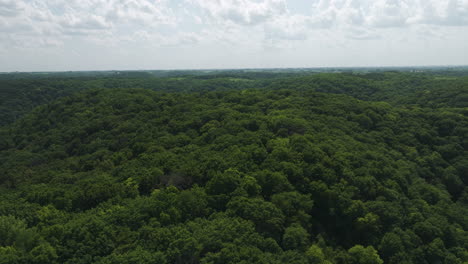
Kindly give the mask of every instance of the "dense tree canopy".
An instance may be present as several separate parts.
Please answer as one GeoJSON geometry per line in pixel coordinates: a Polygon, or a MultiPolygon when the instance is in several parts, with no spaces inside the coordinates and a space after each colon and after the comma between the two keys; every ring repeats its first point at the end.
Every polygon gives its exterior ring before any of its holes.
{"type": "Polygon", "coordinates": [[[341,264],[422,263],[464,263],[468,261],[468,99],[468,80],[464,77],[426,75],[390,72],[365,74],[321,74],[283,77],[217,76],[212,78],[196,76],[158,78],[145,76],[67,78],[46,80],[3,80],[1,108],[6,110],[1,115],[0,142],[0,263],[337,263],[341,264]]]}

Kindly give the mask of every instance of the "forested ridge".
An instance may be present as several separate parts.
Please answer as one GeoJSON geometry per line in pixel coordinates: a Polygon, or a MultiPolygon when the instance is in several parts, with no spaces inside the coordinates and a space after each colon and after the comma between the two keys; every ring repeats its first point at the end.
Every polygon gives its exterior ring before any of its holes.
{"type": "Polygon", "coordinates": [[[0,78],[0,126],[12,123],[37,106],[45,104],[85,89],[98,88],[139,88],[167,92],[198,92],[221,91],[252,89],[264,89],[268,90],[287,89],[302,90],[341,94],[346,94],[355,98],[368,101],[383,101],[396,105],[417,105],[423,107],[468,107],[468,70],[460,76],[433,74],[421,74],[398,72],[378,72],[362,74],[340,73],[317,73],[308,75],[291,73],[271,73],[267,72],[239,73],[231,72],[202,75],[188,75],[184,72],[166,73],[170,77],[154,77],[146,73],[131,72],[116,74],[108,76],[85,74],[81,76],[77,73],[65,79],[66,74],[47,78],[41,75],[32,77],[15,79],[13,74],[9,77],[0,78]]]}
{"type": "Polygon", "coordinates": [[[309,75],[289,75],[221,74],[206,76],[155,77],[135,74],[130,76],[0,80],[1,101],[0,136],[0,263],[337,263],[341,264],[422,263],[467,263],[468,259],[468,83],[467,77],[392,72],[359,74],[341,73],[324,73],[309,75]]]}

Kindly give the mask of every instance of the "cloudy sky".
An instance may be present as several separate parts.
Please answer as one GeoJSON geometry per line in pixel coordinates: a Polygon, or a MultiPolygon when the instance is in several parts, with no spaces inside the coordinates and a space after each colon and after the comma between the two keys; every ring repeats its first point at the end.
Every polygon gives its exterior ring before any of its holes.
{"type": "Polygon", "coordinates": [[[0,71],[35,71],[173,69],[303,67],[451,65],[468,65],[468,0],[0,0],[0,71]]]}

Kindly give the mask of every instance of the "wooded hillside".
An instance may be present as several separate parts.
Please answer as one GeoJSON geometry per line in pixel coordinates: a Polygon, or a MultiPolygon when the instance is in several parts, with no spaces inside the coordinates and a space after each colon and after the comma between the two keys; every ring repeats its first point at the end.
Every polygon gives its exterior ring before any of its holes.
{"type": "Polygon", "coordinates": [[[39,80],[1,80],[0,177],[0,263],[337,263],[341,264],[420,263],[467,263],[468,257],[468,79],[459,76],[443,78],[439,76],[389,72],[365,74],[321,74],[272,78],[244,76],[137,78],[78,78],[39,80]]]}

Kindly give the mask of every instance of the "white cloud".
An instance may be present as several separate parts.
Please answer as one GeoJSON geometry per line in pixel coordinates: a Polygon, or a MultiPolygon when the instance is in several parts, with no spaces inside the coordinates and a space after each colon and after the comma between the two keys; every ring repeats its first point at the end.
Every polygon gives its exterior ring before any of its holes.
{"type": "Polygon", "coordinates": [[[77,35],[87,35],[92,34],[92,32],[104,31],[108,30],[113,26],[102,17],[94,15],[87,15],[79,16],[72,14],[67,14],[65,17],[61,18],[57,21],[61,27],[63,32],[66,34],[77,35]]]}
{"type": "Polygon", "coordinates": [[[23,9],[22,4],[22,3],[17,1],[11,0],[0,0],[0,16],[8,17],[12,17],[16,16],[21,13],[23,9]]]}
{"type": "Polygon", "coordinates": [[[366,18],[366,22],[369,26],[374,27],[399,27],[407,25],[407,21],[411,15],[411,6],[404,1],[386,0],[381,0],[379,1],[375,1],[371,6],[369,10],[366,18]]]}
{"type": "Polygon", "coordinates": [[[93,40],[101,36],[111,36],[115,33],[129,34],[120,29],[131,27],[133,23],[137,27],[156,27],[163,24],[175,24],[176,20],[165,0],[111,0],[107,1],[99,0],[53,0],[49,1],[27,0],[0,0],[0,21],[3,25],[0,29],[0,33],[8,32],[12,34],[11,38],[16,39],[27,34],[29,38],[37,38],[36,44],[59,43],[70,37],[78,37],[93,40]],[[44,36],[54,36],[56,41],[44,41],[44,36]]]}
{"type": "Polygon", "coordinates": [[[197,44],[202,41],[203,37],[199,34],[193,33],[181,33],[166,35],[156,33],[152,33],[144,30],[136,31],[131,37],[125,39],[125,41],[134,43],[137,42],[142,42],[145,46],[150,48],[159,47],[172,47],[179,46],[188,45],[192,46],[197,44]]]}
{"type": "Polygon", "coordinates": [[[285,15],[278,17],[265,24],[265,35],[267,39],[272,39],[295,40],[303,40],[307,39],[309,30],[309,26],[313,23],[310,17],[302,15],[292,15],[290,16],[285,15]]]}
{"type": "Polygon", "coordinates": [[[106,18],[111,21],[118,23],[134,22],[149,26],[156,24],[174,24],[176,21],[171,11],[168,7],[166,1],[158,0],[160,1],[138,0],[115,0],[106,6],[106,18]]]}
{"type": "Polygon", "coordinates": [[[328,21],[333,20],[333,24],[340,26],[364,26],[377,28],[382,27],[404,27],[416,24],[429,24],[449,26],[468,26],[468,0],[367,0],[320,0],[314,7],[314,14],[317,20],[328,21]]]}
{"type": "MultiPolygon", "coordinates": [[[[20,36],[41,39],[36,43],[50,43],[42,39],[55,37],[54,43],[60,43],[70,37],[88,39],[94,42],[101,37],[103,45],[106,39],[114,38],[113,42],[131,36],[135,31],[142,30],[152,32],[163,26],[172,27],[174,36],[194,36],[203,35],[205,39],[235,44],[244,42],[243,35],[254,40],[258,40],[258,34],[264,38],[258,41],[306,41],[317,29],[340,30],[346,36],[353,39],[374,39],[380,36],[378,31],[388,28],[406,28],[419,25],[456,26],[468,26],[468,0],[320,0],[311,2],[304,0],[304,9],[301,14],[293,13],[288,7],[288,0],[181,0],[185,4],[171,5],[171,0],[51,0],[47,1],[31,0],[0,0],[0,32],[12,34],[11,38],[16,39],[20,36]],[[203,29],[194,30],[192,26],[188,26],[189,30],[177,31],[177,25],[185,21],[187,16],[191,16],[194,23],[203,29]],[[183,12],[177,13],[173,8],[182,8],[183,12]],[[212,36],[205,31],[212,31],[212,36]]],[[[172,43],[191,43],[195,38],[186,37],[184,41],[168,41],[172,43]]]]}
{"type": "Polygon", "coordinates": [[[381,37],[379,34],[374,31],[373,30],[361,27],[362,28],[350,28],[345,34],[345,36],[351,39],[358,40],[371,40],[380,39],[381,37]]]}
{"type": "MultiPolygon", "coordinates": [[[[453,41],[466,38],[460,35],[468,31],[468,0],[261,0],[46,0],[0,0],[0,46],[5,54],[25,55],[24,49],[33,54],[37,48],[55,50],[79,50],[82,54],[92,50],[96,54],[101,54],[97,50],[106,51],[111,47],[115,51],[134,50],[135,55],[141,52],[140,58],[147,58],[143,51],[156,53],[157,49],[176,50],[203,50],[211,54],[246,54],[245,61],[255,55],[267,51],[277,52],[301,49],[305,53],[317,51],[329,46],[333,49],[346,49],[354,43],[365,45],[396,43],[403,45],[412,41],[453,41]]],[[[463,41],[457,47],[465,45],[463,41]]]]}
{"type": "Polygon", "coordinates": [[[286,0],[263,0],[259,1],[251,0],[205,0],[201,1],[193,0],[187,0],[188,3],[198,6],[204,10],[205,14],[217,20],[218,23],[229,22],[242,25],[257,25],[268,21],[272,19],[276,16],[284,14],[286,11],[286,0]]]}
{"type": "Polygon", "coordinates": [[[426,24],[432,24],[446,26],[468,26],[468,0],[451,0],[443,1],[429,0],[427,1],[419,1],[419,7],[416,11],[416,14],[410,18],[411,23],[426,24]]]}

